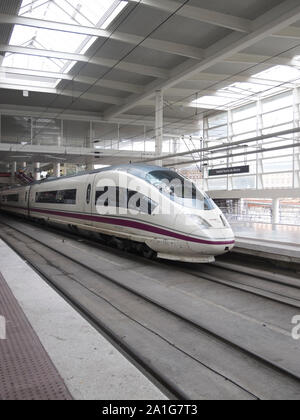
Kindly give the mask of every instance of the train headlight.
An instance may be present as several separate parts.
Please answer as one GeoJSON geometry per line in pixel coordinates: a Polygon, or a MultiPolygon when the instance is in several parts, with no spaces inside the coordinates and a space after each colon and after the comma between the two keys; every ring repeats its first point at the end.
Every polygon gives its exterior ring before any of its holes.
{"type": "Polygon", "coordinates": [[[206,229],[211,227],[211,226],[205,219],[200,216],[196,215],[188,215],[189,219],[192,219],[194,223],[195,223],[199,226],[206,229]]]}

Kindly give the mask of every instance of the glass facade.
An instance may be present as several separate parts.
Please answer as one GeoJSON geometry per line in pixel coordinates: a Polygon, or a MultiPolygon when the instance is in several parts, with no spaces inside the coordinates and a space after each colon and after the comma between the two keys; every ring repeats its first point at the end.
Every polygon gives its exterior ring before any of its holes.
{"type": "MultiPolygon", "coordinates": [[[[199,115],[196,127],[192,133],[187,127],[181,129],[186,135],[178,135],[178,127],[166,122],[162,151],[166,153],[179,153],[204,148],[222,145],[228,147],[195,154],[194,159],[203,161],[190,167],[203,174],[196,184],[207,191],[216,190],[226,190],[284,188],[300,188],[300,160],[299,133],[278,136],[282,131],[300,128],[300,88],[296,87],[267,97],[257,97],[250,103],[240,105],[225,111],[208,111],[207,116],[199,115]],[[250,173],[218,176],[209,176],[209,169],[238,167],[248,165],[250,173]],[[263,135],[271,135],[268,139],[251,141],[239,145],[229,145],[238,141],[258,138],[263,135]]],[[[24,144],[77,147],[89,147],[93,148],[120,151],[155,152],[155,129],[138,121],[129,123],[102,122],[79,119],[61,119],[37,117],[31,115],[17,116],[1,114],[0,142],[12,144],[24,144]]]]}
{"type": "MultiPolygon", "coordinates": [[[[43,118],[37,118],[30,115],[26,116],[14,116],[2,114],[0,117],[0,143],[41,145],[71,147],[82,147],[128,151],[155,152],[155,141],[153,128],[139,124],[121,124],[90,121],[77,121],[74,116],[74,120],[65,119],[43,118]]],[[[168,153],[173,152],[173,139],[166,138],[163,144],[163,150],[168,153]]],[[[195,142],[192,147],[196,147],[195,142]]]]}
{"type": "Polygon", "coordinates": [[[299,144],[299,133],[278,136],[277,133],[300,127],[300,119],[299,114],[300,98],[299,87],[269,97],[257,98],[252,103],[240,106],[218,114],[204,117],[204,128],[203,133],[204,147],[216,146],[222,144],[228,144],[242,140],[252,139],[263,135],[276,134],[268,139],[254,141],[238,146],[234,145],[228,150],[210,152],[207,156],[207,165],[202,165],[203,177],[203,189],[208,190],[228,190],[290,188],[300,188],[300,147],[294,145],[299,144]],[[250,169],[249,175],[239,174],[214,177],[209,177],[209,169],[227,168],[245,165],[249,165],[250,169]]]}

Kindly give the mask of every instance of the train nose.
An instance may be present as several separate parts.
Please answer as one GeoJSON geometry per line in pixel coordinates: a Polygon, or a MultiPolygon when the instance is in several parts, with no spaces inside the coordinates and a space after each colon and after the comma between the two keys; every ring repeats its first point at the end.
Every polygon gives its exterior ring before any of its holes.
{"type": "Polygon", "coordinates": [[[231,251],[234,247],[235,243],[235,237],[232,230],[229,226],[228,228],[218,229],[210,229],[200,232],[199,230],[199,236],[201,235],[203,239],[202,241],[196,244],[191,242],[190,246],[191,252],[201,254],[209,255],[214,256],[218,256],[226,253],[231,251]]]}
{"type": "Polygon", "coordinates": [[[235,237],[234,233],[230,227],[222,229],[211,229],[208,236],[209,240],[211,240],[213,248],[215,253],[214,255],[220,255],[227,252],[231,251],[234,247],[235,243],[235,237]]]}

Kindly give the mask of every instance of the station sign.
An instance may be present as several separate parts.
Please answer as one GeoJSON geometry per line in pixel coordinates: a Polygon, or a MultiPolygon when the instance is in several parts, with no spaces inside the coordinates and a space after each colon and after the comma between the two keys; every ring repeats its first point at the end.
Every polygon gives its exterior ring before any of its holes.
{"type": "Polygon", "coordinates": [[[245,166],[233,167],[213,169],[209,170],[209,175],[210,177],[214,176],[227,175],[242,174],[246,173],[250,173],[250,166],[248,165],[245,166]]]}

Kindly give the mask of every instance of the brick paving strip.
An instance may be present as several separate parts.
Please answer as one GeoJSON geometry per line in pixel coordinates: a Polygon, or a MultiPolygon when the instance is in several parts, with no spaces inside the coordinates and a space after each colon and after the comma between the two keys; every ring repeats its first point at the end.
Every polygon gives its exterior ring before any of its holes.
{"type": "Polygon", "coordinates": [[[40,341],[19,304],[10,289],[0,271],[0,315],[5,317],[6,323],[6,340],[0,339],[0,400],[71,400],[72,398],[64,382],[40,341]]]}

